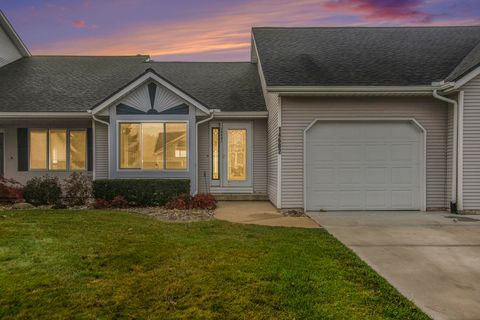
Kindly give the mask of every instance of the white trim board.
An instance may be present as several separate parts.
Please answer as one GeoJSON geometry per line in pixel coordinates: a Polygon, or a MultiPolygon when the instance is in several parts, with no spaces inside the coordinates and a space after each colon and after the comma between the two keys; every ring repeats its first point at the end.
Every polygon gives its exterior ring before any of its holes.
{"type": "Polygon", "coordinates": [[[423,154],[422,156],[423,160],[421,166],[422,173],[421,180],[422,195],[421,196],[421,211],[426,211],[426,170],[427,136],[427,132],[426,128],[421,125],[415,118],[397,118],[393,117],[387,118],[367,118],[356,117],[352,118],[317,118],[312,121],[304,130],[303,135],[303,207],[305,211],[307,210],[306,206],[307,202],[306,181],[307,166],[306,159],[306,140],[307,132],[318,122],[344,121],[347,122],[376,121],[402,121],[406,122],[407,121],[411,122],[418,128],[422,131],[423,135],[423,154]]]}

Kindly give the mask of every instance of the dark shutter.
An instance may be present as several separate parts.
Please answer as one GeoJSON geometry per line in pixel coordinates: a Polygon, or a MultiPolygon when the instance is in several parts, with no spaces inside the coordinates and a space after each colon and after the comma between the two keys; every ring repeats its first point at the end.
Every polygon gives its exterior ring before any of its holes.
{"type": "Polygon", "coordinates": [[[18,171],[28,171],[28,129],[26,128],[17,128],[17,149],[18,167],[18,171]]]}
{"type": "Polygon", "coordinates": [[[87,128],[87,170],[89,171],[93,171],[93,139],[92,128],[87,128]]]}

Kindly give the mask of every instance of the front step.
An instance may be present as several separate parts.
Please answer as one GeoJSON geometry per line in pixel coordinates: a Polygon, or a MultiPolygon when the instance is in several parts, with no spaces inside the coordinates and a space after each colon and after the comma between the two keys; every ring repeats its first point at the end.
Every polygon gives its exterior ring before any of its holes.
{"type": "Polygon", "coordinates": [[[263,193],[213,193],[213,194],[218,201],[264,201],[268,200],[268,195],[263,193]]]}

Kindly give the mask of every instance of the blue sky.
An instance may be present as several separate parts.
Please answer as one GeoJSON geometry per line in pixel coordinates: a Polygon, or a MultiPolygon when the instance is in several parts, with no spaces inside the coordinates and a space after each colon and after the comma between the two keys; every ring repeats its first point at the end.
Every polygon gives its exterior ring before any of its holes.
{"type": "Polygon", "coordinates": [[[457,25],[480,25],[480,0],[266,0],[231,0],[227,1],[213,0],[177,0],[173,1],[137,0],[82,0],[76,1],[0,0],[1,7],[33,54],[116,55],[149,54],[157,60],[191,60],[214,61],[245,60],[249,59],[250,31],[251,26],[369,26],[438,25],[442,26],[457,25]]]}

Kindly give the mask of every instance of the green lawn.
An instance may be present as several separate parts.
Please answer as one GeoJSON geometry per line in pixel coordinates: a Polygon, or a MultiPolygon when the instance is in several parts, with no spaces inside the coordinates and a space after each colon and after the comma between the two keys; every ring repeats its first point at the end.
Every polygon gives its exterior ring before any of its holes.
{"type": "Polygon", "coordinates": [[[171,319],[429,319],[425,315],[364,263],[326,232],[320,229],[274,228],[213,221],[181,224],[165,223],[138,215],[112,211],[66,211],[0,211],[0,318],[59,319],[63,318],[102,319],[118,318],[171,319]]]}

